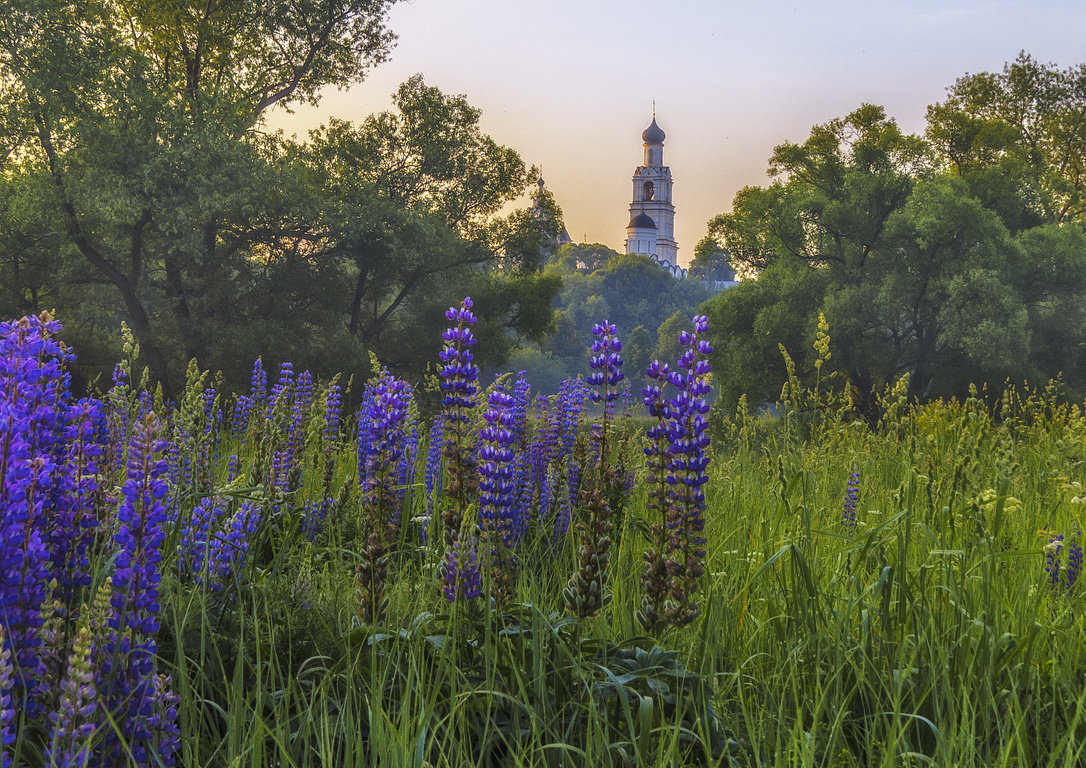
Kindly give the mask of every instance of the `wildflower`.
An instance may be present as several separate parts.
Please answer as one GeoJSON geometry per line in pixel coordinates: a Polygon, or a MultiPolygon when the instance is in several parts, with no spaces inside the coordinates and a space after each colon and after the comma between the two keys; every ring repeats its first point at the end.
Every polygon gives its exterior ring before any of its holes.
{"type": "Polygon", "coordinates": [[[0,768],[10,768],[12,760],[8,749],[15,741],[14,727],[15,712],[12,692],[13,676],[12,660],[3,625],[0,623],[0,768]]]}
{"type": "Polygon", "coordinates": [[[479,568],[475,535],[460,530],[455,538],[452,546],[445,552],[444,593],[448,602],[456,602],[459,598],[467,602],[481,595],[481,576],[479,568]]]}
{"type": "Polygon", "coordinates": [[[148,764],[153,751],[165,765],[173,765],[173,751],[159,740],[161,730],[173,728],[157,706],[154,675],[155,635],[159,628],[159,592],[161,553],[166,519],[163,500],[167,493],[166,462],[159,457],[167,446],[157,438],[159,423],[153,411],[148,410],[135,426],[130,442],[127,465],[127,478],[121,490],[122,500],[118,513],[119,528],[114,537],[118,550],[112,582],[110,633],[100,654],[98,676],[101,699],[115,721],[122,724],[120,737],[112,729],[105,734],[104,745],[111,761],[119,761],[126,748],[139,764],[148,764]]]}
{"type": "Polygon", "coordinates": [[[592,332],[597,337],[591,347],[590,367],[593,371],[588,382],[599,389],[591,391],[593,400],[604,404],[603,414],[598,426],[599,448],[592,482],[581,491],[580,501],[587,514],[587,519],[578,524],[577,569],[571,576],[563,593],[567,610],[582,618],[595,614],[608,604],[611,596],[607,586],[608,578],[607,572],[611,550],[612,510],[604,491],[612,478],[607,439],[612,404],[620,396],[616,385],[623,380],[621,351],[622,345],[616,334],[615,326],[605,321],[594,326],[592,332]]]}
{"type": "Polygon", "coordinates": [[[446,499],[441,513],[446,548],[450,547],[461,526],[464,508],[475,489],[475,469],[469,446],[467,428],[476,403],[478,368],[473,362],[472,346],[476,343],[471,328],[476,322],[470,297],[465,297],[459,308],[451,307],[446,311],[446,319],[456,324],[443,332],[444,346],[439,356],[442,364],[440,370],[445,437],[443,449],[448,477],[444,490],[446,499]]]}
{"type": "Polygon", "coordinates": [[[441,458],[443,446],[444,419],[442,414],[437,414],[431,426],[427,450],[424,478],[427,500],[427,516],[431,516],[433,512],[433,500],[441,475],[441,458]]]}
{"type": "Polygon", "coordinates": [[[366,536],[357,570],[356,600],[363,622],[367,624],[379,623],[383,618],[388,602],[385,592],[387,573],[387,555],[392,544],[398,539],[402,509],[402,491],[395,487],[395,474],[406,452],[405,420],[411,395],[410,385],[383,370],[370,389],[360,415],[360,461],[365,463],[360,469],[361,485],[366,528],[366,536]]]}
{"type": "Polygon", "coordinates": [[[670,576],[670,595],[666,606],[668,622],[676,626],[688,624],[699,615],[700,610],[693,600],[693,594],[698,588],[704,569],[706,539],[703,534],[705,499],[702,487],[707,481],[709,439],[706,418],[709,408],[706,398],[710,388],[708,377],[712,368],[706,356],[712,352],[711,344],[702,337],[709,330],[706,316],[695,316],[693,320],[694,332],[680,332],[679,341],[686,349],[667,379],[679,392],[666,404],[670,414],[668,429],[668,492],[670,543],[668,569],[670,576]]]}
{"type": "Polygon", "coordinates": [[[647,414],[656,421],[645,431],[649,444],[644,450],[648,472],[647,509],[658,518],[650,527],[650,548],[643,554],[644,568],[641,580],[642,594],[641,608],[635,615],[642,627],[649,631],[663,621],[663,608],[669,589],[669,577],[667,563],[667,550],[669,541],[668,520],[667,472],[668,448],[668,423],[670,411],[662,391],[669,378],[668,364],[653,360],[646,373],[650,383],[643,389],[643,401],[647,414]]]}
{"type": "Polygon", "coordinates": [[[96,729],[96,723],[93,717],[97,705],[93,671],[90,660],[92,637],[88,626],[84,624],[77,632],[68,662],[67,673],[61,685],[58,711],[51,713],[49,718],[52,724],[48,747],[45,751],[45,762],[50,765],[77,766],[87,765],[89,760],[89,743],[96,729]]]}
{"type": "Polygon", "coordinates": [[[1069,594],[1074,590],[1078,579],[1081,573],[1083,561],[1083,548],[1080,541],[1081,532],[1069,547],[1068,562],[1066,573],[1067,590],[1069,594]]]}
{"type": "Polygon", "coordinates": [[[235,435],[244,435],[248,428],[251,413],[253,405],[253,401],[249,396],[243,395],[239,395],[236,401],[231,419],[231,429],[235,435]]]}
{"type": "Polygon", "coordinates": [[[514,483],[513,450],[515,415],[514,409],[515,399],[498,386],[489,395],[488,408],[484,415],[486,423],[480,434],[482,445],[479,454],[480,527],[483,533],[485,544],[490,547],[490,566],[492,593],[496,603],[501,607],[512,594],[517,562],[511,551],[515,535],[513,515],[517,495],[514,483]]]}
{"type": "Polygon", "coordinates": [[[844,504],[842,516],[842,521],[844,525],[850,532],[855,528],[857,507],[859,496],[859,490],[860,472],[855,470],[850,475],[846,489],[846,498],[844,504]]]}
{"type": "MultiPolygon", "coordinates": [[[[57,458],[67,453],[63,444],[68,411],[68,377],[62,365],[72,357],[56,338],[61,326],[47,313],[0,325],[0,467],[3,473],[0,479],[0,626],[4,627],[14,670],[12,694],[16,707],[26,710],[29,717],[37,716],[37,704],[27,699],[40,677],[40,629],[44,622],[41,608],[49,596],[50,569],[49,532],[53,524],[49,511],[51,498],[62,489],[57,458]]],[[[65,560],[76,557],[82,532],[70,530],[60,535],[65,545],[59,555],[65,560]]],[[[69,505],[78,500],[69,498],[65,514],[75,512],[69,505]]]]}
{"type": "Polygon", "coordinates": [[[259,506],[246,501],[229,519],[220,531],[216,533],[210,544],[208,552],[209,569],[211,577],[210,588],[214,591],[221,591],[228,583],[235,582],[243,566],[250,542],[259,527],[261,518],[259,506]]]}
{"type": "Polygon", "coordinates": [[[1058,586],[1061,581],[1060,564],[1060,553],[1063,543],[1064,536],[1061,534],[1051,539],[1045,547],[1046,557],[1046,563],[1045,570],[1048,575],[1049,583],[1054,587],[1058,586]]]}
{"type": "Polygon", "coordinates": [[[1083,548],[1081,542],[1081,532],[1077,532],[1070,543],[1066,542],[1062,534],[1051,538],[1045,548],[1046,560],[1045,568],[1050,586],[1055,590],[1064,589],[1068,595],[1073,594],[1082,571],[1083,559],[1083,548]],[[1068,557],[1066,567],[1061,563],[1062,553],[1065,544],[1067,544],[1068,557]]]}

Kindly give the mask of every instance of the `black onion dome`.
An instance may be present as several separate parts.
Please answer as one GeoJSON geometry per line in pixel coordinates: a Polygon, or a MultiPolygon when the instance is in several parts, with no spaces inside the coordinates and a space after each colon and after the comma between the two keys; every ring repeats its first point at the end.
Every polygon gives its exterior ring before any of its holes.
{"type": "Polygon", "coordinates": [[[657,226],[652,218],[643,212],[642,212],[631,219],[628,228],[657,229],[657,226]]]}
{"type": "Polygon", "coordinates": [[[647,144],[663,144],[665,137],[665,133],[657,124],[653,115],[652,123],[642,134],[643,141],[647,144]]]}

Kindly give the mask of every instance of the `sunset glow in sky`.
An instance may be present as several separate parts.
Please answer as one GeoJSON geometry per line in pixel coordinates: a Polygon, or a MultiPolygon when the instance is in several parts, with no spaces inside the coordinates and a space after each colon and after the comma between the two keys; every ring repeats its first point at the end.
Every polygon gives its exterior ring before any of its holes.
{"type": "Polygon", "coordinates": [[[1042,62],[1066,67],[1086,61],[1086,2],[977,2],[854,0],[843,2],[746,2],[611,0],[413,0],[393,6],[389,26],[400,37],[389,61],[347,92],[328,91],[319,107],[272,115],[271,126],[302,135],[331,116],[356,121],[387,107],[396,86],[416,72],[447,93],[464,94],[482,113],[482,129],[500,143],[515,147],[527,164],[538,164],[564,213],[570,236],[623,250],[633,169],[642,162],[641,132],[649,123],[655,98],[659,125],[666,131],[665,159],[675,178],[676,233],[681,263],[687,263],[711,216],[729,209],[734,192],[746,185],[767,183],[766,164],[775,144],[805,139],[812,125],[844,115],[864,102],[881,104],[905,131],[922,132],[926,106],[944,98],[946,88],[966,72],[997,71],[1023,49],[1042,62]]]}

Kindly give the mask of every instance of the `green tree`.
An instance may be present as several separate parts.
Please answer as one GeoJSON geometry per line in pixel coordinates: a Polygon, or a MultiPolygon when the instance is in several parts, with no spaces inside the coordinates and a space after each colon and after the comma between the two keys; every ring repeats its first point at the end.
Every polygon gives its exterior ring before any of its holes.
{"type": "Polygon", "coordinates": [[[946,101],[928,108],[928,137],[955,174],[967,177],[975,176],[974,193],[988,204],[999,204],[1008,226],[1015,230],[1041,221],[1059,223],[1086,220],[1086,63],[1060,70],[1054,64],[1042,65],[1023,51],[999,73],[984,72],[961,77],[950,90],[946,101]]]}
{"type": "MultiPolygon", "coordinates": [[[[232,0],[215,4],[145,2],[122,7],[94,0],[61,3],[50,0],[4,0],[0,5],[0,113],[3,117],[6,174],[24,189],[51,187],[39,217],[61,237],[40,239],[40,252],[23,256],[51,258],[41,251],[56,251],[66,287],[52,289],[74,307],[89,288],[106,286],[114,294],[156,377],[168,387],[170,353],[204,357],[213,315],[226,309],[215,302],[220,286],[241,285],[258,270],[252,255],[304,249],[316,236],[299,228],[292,214],[294,190],[279,164],[267,160],[276,143],[258,131],[266,112],[274,106],[316,102],[321,87],[354,83],[387,55],[393,38],[385,27],[388,0],[317,0],[304,4],[253,4],[232,0]]],[[[13,293],[22,298],[42,287],[26,282],[28,272],[20,271],[13,293]]],[[[16,283],[16,253],[8,246],[2,255],[10,283],[16,283]]]]}
{"type": "Polygon", "coordinates": [[[705,236],[699,241],[694,250],[694,257],[688,269],[689,278],[711,281],[736,281],[736,275],[731,266],[728,254],[713,237],[705,236]]]}
{"type": "MultiPolygon", "coordinates": [[[[965,93],[976,91],[990,98],[1003,87],[1060,89],[1071,74],[1033,68],[1034,77],[1019,76],[1030,60],[1021,58],[1004,75],[961,80],[948,104],[931,109],[928,139],[902,134],[880,108],[867,105],[841,119],[814,128],[806,142],[776,147],[769,165],[777,179],[767,189],[747,188],[737,193],[732,212],[712,219],[708,231],[742,268],[759,275],[712,299],[706,306],[715,338],[717,379],[729,408],[741,394],[762,402],[774,400],[785,377],[777,344],[784,344],[803,376],[813,368],[812,345],[819,311],[828,319],[833,350],[831,365],[846,377],[865,410],[875,406],[870,394],[908,372],[911,396],[962,395],[973,380],[1000,384],[1008,377],[1040,381],[1063,371],[1076,388],[1084,385],[1081,343],[1073,335],[1086,328],[1084,231],[1074,222],[1073,185],[1061,187],[1036,150],[1022,151],[1022,119],[1016,125],[964,109],[965,93]],[[1046,196],[1061,205],[1033,203],[1046,196]],[[1065,315],[1062,323],[1053,322],[1057,311],[1065,315]]],[[[1073,162],[1072,142],[1064,141],[1064,155],[1073,162]]],[[[1076,108],[1067,107],[1068,120],[1077,125],[1076,108]]],[[[1015,94],[1021,105],[1030,101],[1028,94],[1015,94]]]]}

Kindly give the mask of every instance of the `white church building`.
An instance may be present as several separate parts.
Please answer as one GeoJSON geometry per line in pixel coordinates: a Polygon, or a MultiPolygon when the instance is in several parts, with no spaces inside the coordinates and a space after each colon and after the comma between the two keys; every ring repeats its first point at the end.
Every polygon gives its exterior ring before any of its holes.
{"type": "Polygon", "coordinates": [[[644,163],[635,169],[632,181],[632,201],[629,208],[630,218],[627,226],[626,254],[647,254],[677,277],[685,276],[685,270],[678,266],[678,245],[674,236],[674,220],[675,210],[672,200],[673,181],[669,167],[664,164],[663,156],[664,132],[657,124],[654,110],[651,124],[642,134],[644,150],[644,163]]]}

